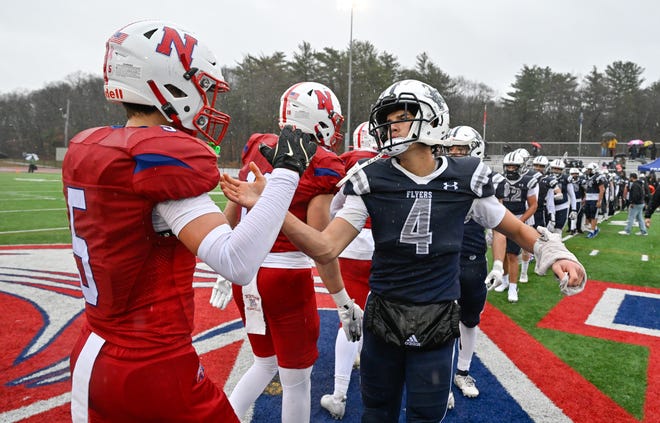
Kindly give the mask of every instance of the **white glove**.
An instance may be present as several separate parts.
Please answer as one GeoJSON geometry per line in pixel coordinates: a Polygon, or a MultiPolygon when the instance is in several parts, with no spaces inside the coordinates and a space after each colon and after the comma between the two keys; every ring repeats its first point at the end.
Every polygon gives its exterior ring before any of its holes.
{"type": "Polygon", "coordinates": [[[568,216],[569,220],[576,220],[577,218],[577,212],[575,211],[571,211],[568,216]]]}
{"type": "Polygon", "coordinates": [[[231,300],[233,296],[231,283],[221,276],[218,276],[214,286],[213,286],[210,300],[210,304],[215,307],[221,309],[219,310],[224,310],[231,300]]]}
{"type": "Polygon", "coordinates": [[[345,289],[341,289],[343,290],[331,295],[338,309],[339,318],[342,324],[342,327],[348,340],[352,342],[358,341],[361,337],[362,330],[363,310],[351,299],[350,299],[345,289]]]}
{"type": "Polygon", "coordinates": [[[495,260],[491,272],[487,276],[484,282],[487,288],[487,290],[491,290],[495,288],[503,283],[503,263],[499,260],[495,260]]]}
{"type": "Polygon", "coordinates": [[[556,187],[554,190],[554,198],[555,200],[559,200],[563,199],[563,195],[562,191],[560,187],[556,187]]]}
{"type": "Polygon", "coordinates": [[[555,222],[556,221],[552,220],[546,225],[546,228],[549,230],[547,231],[554,232],[555,230],[555,222]]]}

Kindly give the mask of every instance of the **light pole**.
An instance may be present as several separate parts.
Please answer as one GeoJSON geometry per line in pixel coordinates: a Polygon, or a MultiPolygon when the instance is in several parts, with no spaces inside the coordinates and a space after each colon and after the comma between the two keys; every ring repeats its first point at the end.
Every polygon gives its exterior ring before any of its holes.
{"type": "Polygon", "coordinates": [[[68,137],[69,121],[70,101],[71,100],[67,99],[66,106],[66,111],[63,117],[65,119],[64,130],[64,148],[68,147],[68,137]]]}
{"type": "Polygon", "coordinates": [[[350,10],[350,28],[349,51],[349,57],[348,80],[348,99],[347,103],[348,107],[347,114],[347,123],[345,140],[344,151],[348,151],[351,138],[352,138],[351,127],[351,107],[352,85],[352,61],[353,39],[353,16],[354,6],[355,0],[352,0],[350,10]]]}

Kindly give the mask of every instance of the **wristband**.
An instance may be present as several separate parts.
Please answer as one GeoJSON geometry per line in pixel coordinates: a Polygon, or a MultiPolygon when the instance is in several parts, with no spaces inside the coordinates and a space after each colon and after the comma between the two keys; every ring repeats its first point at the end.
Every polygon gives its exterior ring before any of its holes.
{"type": "Polygon", "coordinates": [[[337,307],[341,308],[345,308],[345,307],[351,300],[345,288],[341,288],[343,289],[338,292],[331,295],[337,307]]]}

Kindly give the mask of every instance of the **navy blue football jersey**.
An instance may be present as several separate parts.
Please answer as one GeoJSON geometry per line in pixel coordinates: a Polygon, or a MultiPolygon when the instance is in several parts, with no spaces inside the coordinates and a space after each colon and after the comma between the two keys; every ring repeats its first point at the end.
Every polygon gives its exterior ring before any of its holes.
{"type": "Polygon", "coordinates": [[[361,196],[371,219],[375,245],[370,282],[370,290],[389,299],[423,304],[458,299],[460,295],[459,274],[459,260],[464,231],[464,221],[474,199],[494,195],[494,190],[489,177],[490,169],[477,158],[469,157],[457,158],[441,157],[437,171],[425,177],[418,177],[406,171],[391,158],[377,161],[359,171],[346,184],[344,194],[361,196]]]}
{"type": "Polygon", "coordinates": [[[602,185],[607,185],[607,182],[603,175],[598,174],[594,174],[594,175],[587,177],[585,181],[585,192],[588,194],[595,194],[599,193],[599,187],[602,185]]]}
{"type": "Polygon", "coordinates": [[[562,199],[555,199],[555,206],[556,206],[569,202],[568,187],[569,183],[568,176],[564,174],[559,175],[555,175],[555,177],[557,184],[560,188],[562,193],[562,199]]]}
{"type": "Polygon", "coordinates": [[[523,214],[527,208],[528,191],[536,187],[538,180],[528,173],[527,173],[520,177],[517,181],[511,181],[505,178],[502,178],[495,188],[495,194],[498,199],[501,199],[505,207],[512,213],[518,216],[523,214]]]}
{"type": "Polygon", "coordinates": [[[470,256],[474,255],[479,256],[484,256],[487,251],[487,245],[483,226],[471,219],[465,223],[463,243],[461,251],[461,255],[466,256],[470,256]]]}

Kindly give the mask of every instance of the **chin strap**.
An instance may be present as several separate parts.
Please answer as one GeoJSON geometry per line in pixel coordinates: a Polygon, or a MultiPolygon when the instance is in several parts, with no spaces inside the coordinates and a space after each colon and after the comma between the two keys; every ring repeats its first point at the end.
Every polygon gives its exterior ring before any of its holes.
{"type": "Polygon", "coordinates": [[[156,84],[153,80],[148,80],[147,83],[158,101],[161,105],[161,109],[165,114],[168,118],[172,120],[173,124],[176,128],[183,128],[182,123],[178,116],[178,113],[174,107],[171,103],[167,101],[158,88],[156,84]]]}
{"type": "Polygon", "coordinates": [[[385,154],[381,152],[375,156],[361,163],[357,163],[346,173],[345,177],[340,180],[336,185],[336,187],[341,187],[354,175],[362,169],[379,159],[385,154]]]}

